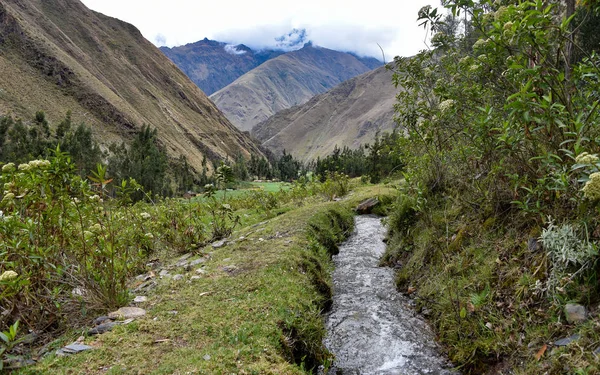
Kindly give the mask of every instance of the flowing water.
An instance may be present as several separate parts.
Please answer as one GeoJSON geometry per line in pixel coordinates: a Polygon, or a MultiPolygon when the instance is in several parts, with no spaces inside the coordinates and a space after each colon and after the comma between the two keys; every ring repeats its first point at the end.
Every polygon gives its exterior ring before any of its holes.
{"type": "Polygon", "coordinates": [[[355,233],[341,246],[339,255],[334,256],[335,268],[333,276],[334,288],[333,307],[326,319],[328,334],[324,344],[335,356],[334,366],[328,374],[376,375],[453,374],[449,363],[440,353],[430,329],[424,321],[412,310],[408,299],[397,292],[394,283],[394,271],[388,268],[378,267],[379,260],[385,250],[384,238],[385,230],[379,218],[372,216],[357,216],[355,233]]]}

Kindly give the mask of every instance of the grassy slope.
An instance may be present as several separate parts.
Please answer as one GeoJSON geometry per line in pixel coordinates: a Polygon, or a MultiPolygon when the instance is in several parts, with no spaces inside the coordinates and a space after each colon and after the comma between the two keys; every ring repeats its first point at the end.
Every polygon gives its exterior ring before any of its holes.
{"type": "Polygon", "coordinates": [[[341,148],[345,146],[355,149],[362,145],[372,142],[377,131],[391,131],[394,126],[394,106],[397,90],[392,83],[392,73],[383,66],[375,70],[365,73],[344,82],[323,94],[314,97],[304,104],[281,111],[255,126],[252,130],[252,134],[271,150],[280,154],[284,149],[302,161],[308,161],[331,154],[336,145],[341,148]]]}
{"type": "MultiPolygon", "coordinates": [[[[447,348],[451,360],[467,374],[500,373],[523,374],[600,374],[597,358],[592,353],[600,344],[598,308],[591,293],[582,293],[593,300],[563,301],[554,302],[542,292],[549,266],[547,256],[541,247],[528,247],[529,240],[538,238],[540,229],[521,222],[513,216],[500,217],[473,212],[459,205],[449,197],[431,197],[424,211],[413,216],[410,211],[401,208],[411,206],[410,199],[401,196],[395,207],[403,213],[391,219],[391,227],[398,228],[388,244],[387,263],[401,267],[396,279],[399,289],[415,297],[419,308],[426,312],[441,341],[447,348]],[[591,307],[591,319],[579,326],[566,323],[562,308],[567,302],[577,302],[591,307]],[[580,333],[581,339],[565,347],[552,346],[556,340],[580,333]]],[[[571,288],[583,287],[571,284],[571,288]]]]}
{"type": "MultiPolygon", "coordinates": [[[[304,374],[301,362],[310,363],[311,359],[324,360],[327,356],[322,347],[323,328],[320,313],[327,300],[329,257],[326,249],[311,242],[307,227],[320,228],[321,234],[331,227],[331,220],[323,214],[333,209],[343,213],[366,197],[391,193],[387,188],[376,186],[361,188],[341,203],[323,202],[312,199],[283,208],[288,212],[264,222],[246,227],[233,234],[232,238],[246,237],[246,240],[217,249],[205,248],[210,257],[204,268],[206,272],[201,279],[189,282],[162,280],[143,306],[149,311],[147,317],[98,337],[87,337],[85,342],[97,350],[70,357],[49,357],[35,367],[23,370],[23,374],[45,373],[68,374],[181,374],[191,373],[288,374],[304,374]],[[236,266],[227,273],[224,266],[236,266]]],[[[55,346],[73,341],[81,332],[74,332],[56,342],[55,346]]],[[[246,220],[248,224],[256,223],[261,217],[255,216],[246,220]]],[[[192,269],[186,280],[195,273],[192,269]]]]}
{"type": "Polygon", "coordinates": [[[312,46],[306,46],[302,49],[284,54],[268,61],[238,78],[233,83],[214,93],[209,97],[238,129],[249,131],[257,124],[284,109],[307,102],[313,96],[324,92],[341,82],[371,70],[358,59],[350,54],[312,46]]]}
{"type": "Polygon", "coordinates": [[[134,131],[145,124],[158,129],[160,141],[171,156],[186,155],[191,166],[200,171],[203,156],[213,159],[260,153],[249,139],[232,126],[211,101],[165,56],[139,33],[132,25],[90,10],[78,0],[44,1],[26,1],[8,0],[0,3],[0,37],[2,41],[0,63],[0,79],[3,83],[0,92],[0,115],[9,114],[26,119],[31,118],[36,111],[44,109],[50,122],[55,124],[62,119],[68,110],[72,110],[74,123],[85,122],[103,144],[129,139],[134,131]]]}

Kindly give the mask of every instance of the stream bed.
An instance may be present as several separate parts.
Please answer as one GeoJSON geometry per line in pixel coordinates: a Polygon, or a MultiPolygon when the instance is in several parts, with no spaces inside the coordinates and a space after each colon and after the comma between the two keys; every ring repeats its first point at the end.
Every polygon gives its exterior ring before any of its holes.
{"type": "Polygon", "coordinates": [[[327,374],[334,375],[369,375],[458,374],[451,370],[451,365],[446,358],[442,356],[430,329],[423,319],[418,316],[410,306],[410,300],[396,291],[394,280],[394,272],[391,268],[378,267],[379,260],[386,248],[383,240],[386,230],[377,216],[356,216],[355,231],[347,241],[341,245],[339,255],[334,256],[335,270],[333,274],[334,292],[332,311],[326,316],[326,326],[328,334],[325,340],[325,345],[335,356],[334,365],[327,374]]]}

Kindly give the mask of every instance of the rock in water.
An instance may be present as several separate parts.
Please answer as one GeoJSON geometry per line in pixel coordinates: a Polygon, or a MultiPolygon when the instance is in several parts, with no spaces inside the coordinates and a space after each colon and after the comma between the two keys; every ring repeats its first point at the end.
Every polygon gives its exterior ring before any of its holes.
{"type": "Polygon", "coordinates": [[[583,322],[587,320],[587,311],[585,307],[581,305],[577,304],[567,304],[564,309],[565,316],[567,321],[571,324],[575,324],[583,322]]]}
{"type": "Polygon", "coordinates": [[[377,206],[380,202],[379,202],[378,198],[369,198],[358,205],[355,209],[357,213],[361,215],[365,214],[369,214],[372,212],[373,208],[377,206]]]}

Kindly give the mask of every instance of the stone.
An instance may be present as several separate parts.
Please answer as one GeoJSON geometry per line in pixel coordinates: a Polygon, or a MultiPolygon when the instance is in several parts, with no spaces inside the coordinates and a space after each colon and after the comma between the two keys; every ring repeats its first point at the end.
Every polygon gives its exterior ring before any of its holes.
{"type": "Polygon", "coordinates": [[[116,311],[108,314],[108,317],[112,319],[123,319],[123,320],[132,318],[136,318],[141,317],[146,315],[146,310],[136,307],[122,307],[116,311]]]}
{"type": "Polygon", "coordinates": [[[192,276],[191,275],[190,280],[198,280],[202,278],[199,276],[192,276]]]}
{"type": "Polygon", "coordinates": [[[90,335],[95,335],[102,334],[106,332],[110,331],[116,326],[120,324],[118,322],[110,321],[109,321],[104,323],[100,324],[95,327],[88,330],[87,334],[90,335]]]}
{"type": "Polygon", "coordinates": [[[199,264],[207,262],[205,258],[200,258],[195,260],[194,260],[189,263],[189,266],[192,267],[193,267],[199,264]]]}
{"type": "Polygon", "coordinates": [[[365,214],[369,214],[372,212],[373,208],[377,206],[380,202],[379,202],[378,198],[369,198],[358,205],[355,210],[358,214],[362,215],[365,214]]]}
{"type": "Polygon", "coordinates": [[[195,273],[201,275],[203,275],[207,273],[204,269],[200,268],[199,268],[195,270],[195,273]]]}
{"type": "Polygon", "coordinates": [[[161,270],[159,274],[159,275],[162,279],[162,277],[170,276],[169,273],[169,271],[167,270],[161,270]]]}
{"type": "Polygon", "coordinates": [[[209,361],[211,358],[211,356],[207,354],[208,355],[203,356],[203,358],[205,361],[209,361]]]}
{"type": "Polygon", "coordinates": [[[536,252],[540,250],[541,249],[541,245],[537,239],[535,238],[530,238],[528,241],[528,247],[529,251],[534,252],[536,252]]]}
{"type": "Polygon", "coordinates": [[[575,324],[583,322],[587,320],[587,311],[585,307],[581,305],[577,304],[566,304],[565,309],[564,307],[564,312],[567,322],[571,324],[575,324]]]}
{"type": "Polygon", "coordinates": [[[194,253],[189,253],[185,254],[176,260],[180,261],[184,261],[190,258],[193,254],[194,253]]]}
{"type": "Polygon", "coordinates": [[[234,272],[238,269],[237,267],[233,265],[228,265],[230,266],[223,266],[222,269],[224,271],[230,274],[236,273],[234,272]]]}
{"type": "Polygon", "coordinates": [[[113,321],[107,316],[101,316],[97,318],[93,322],[95,326],[105,323],[109,321],[113,321]]]}
{"type": "Polygon", "coordinates": [[[136,280],[145,282],[146,281],[150,280],[153,277],[149,274],[144,274],[136,276],[136,280]]]}
{"type": "Polygon", "coordinates": [[[154,280],[150,280],[140,285],[132,291],[135,292],[141,292],[147,290],[149,290],[157,286],[157,284],[154,280]]]}
{"type": "Polygon", "coordinates": [[[177,274],[173,276],[173,280],[175,281],[179,281],[184,279],[184,275],[180,274],[177,274]]]}
{"type": "Polygon", "coordinates": [[[222,239],[224,240],[217,241],[211,244],[211,246],[215,249],[221,248],[225,246],[227,244],[227,240],[226,239],[222,239]]]}
{"type": "Polygon", "coordinates": [[[580,338],[580,334],[576,334],[569,337],[563,338],[556,341],[554,343],[555,346],[565,346],[575,341],[576,341],[580,338]]]}
{"type": "Polygon", "coordinates": [[[142,303],[147,302],[148,298],[145,296],[136,296],[133,301],[135,303],[142,303]]]}
{"type": "Polygon", "coordinates": [[[63,348],[62,349],[67,352],[76,353],[93,349],[93,347],[84,344],[74,343],[69,345],[68,345],[63,348]]]}

